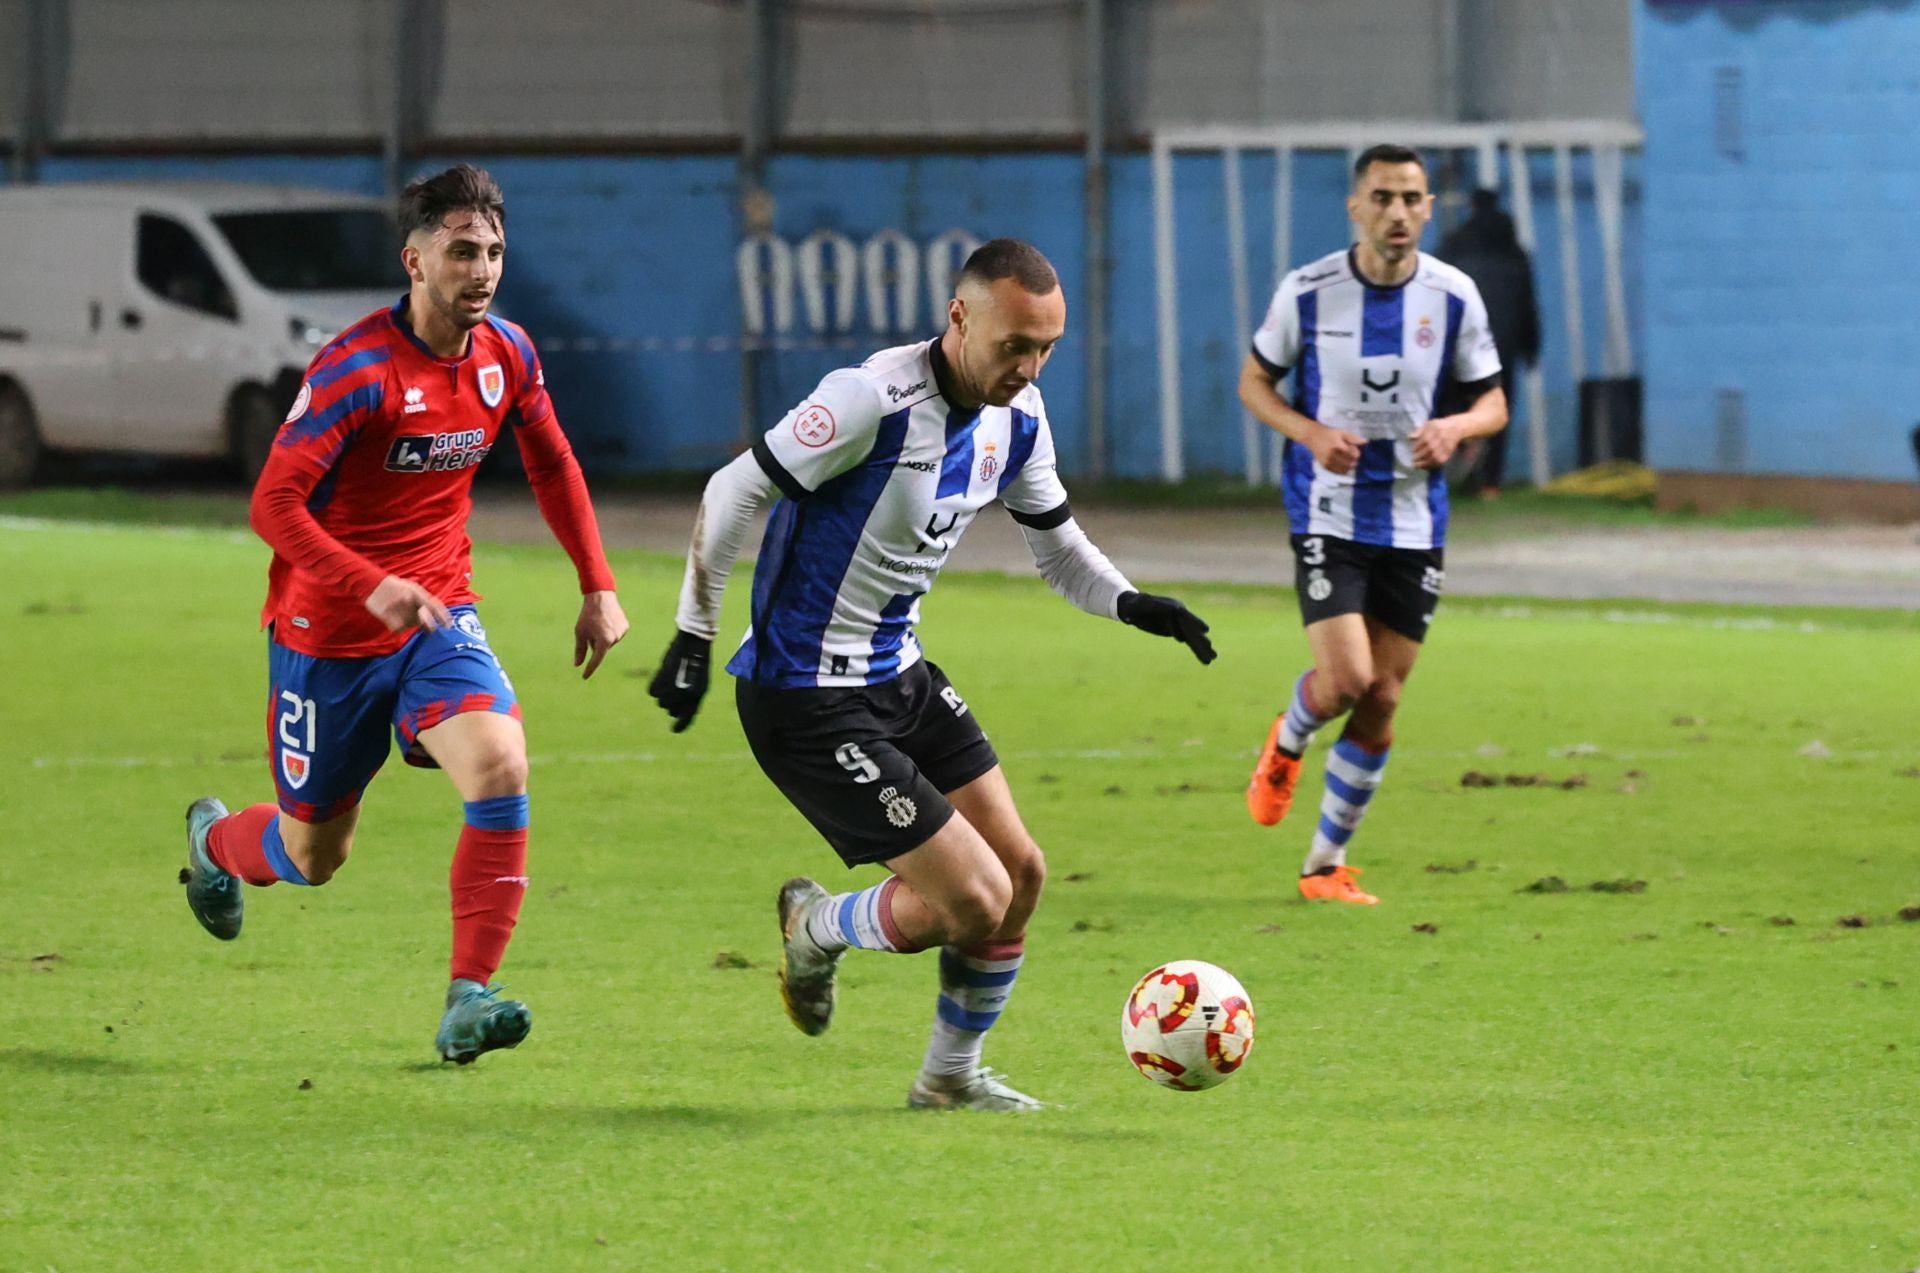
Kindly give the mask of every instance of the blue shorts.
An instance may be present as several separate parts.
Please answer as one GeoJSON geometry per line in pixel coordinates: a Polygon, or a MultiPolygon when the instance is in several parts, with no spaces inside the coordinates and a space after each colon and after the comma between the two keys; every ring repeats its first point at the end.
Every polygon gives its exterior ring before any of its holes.
{"type": "Polygon", "coordinates": [[[389,728],[410,764],[434,766],[417,739],[419,733],[463,712],[486,711],[521,717],[512,684],[490,647],[474,606],[452,607],[453,627],[415,633],[400,650],[380,657],[332,658],[303,654],[269,641],[270,688],[267,727],[280,810],[305,823],[325,822],[352,808],[387,757],[389,728]]]}

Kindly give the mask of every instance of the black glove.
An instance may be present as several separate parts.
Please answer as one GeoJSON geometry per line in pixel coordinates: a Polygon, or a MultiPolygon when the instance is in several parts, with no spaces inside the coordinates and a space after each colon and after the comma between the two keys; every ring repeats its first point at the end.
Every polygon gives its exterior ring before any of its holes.
{"type": "Polygon", "coordinates": [[[682,732],[690,726],[709,685],[710,640],[677,631],[648,687],[648,693],[674,721],[673,732],[682,732]]]}
{"type": "Polygon", "coordinates": [[[1213,661],[1217,654],[1207,637],[1208,625],[1176,599],[1137,592],[1125,592],[1118,598],[1117,613],[1121,621],[1151,634],[1173,638],[1188,646],[1203,665],[1213,661]]]}

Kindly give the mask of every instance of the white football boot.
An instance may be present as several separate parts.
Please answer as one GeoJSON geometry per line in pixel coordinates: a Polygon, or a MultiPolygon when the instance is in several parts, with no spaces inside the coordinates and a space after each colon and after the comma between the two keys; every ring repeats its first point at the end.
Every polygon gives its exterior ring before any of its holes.
{"type": "Polygon", "coordinates": [[[983,1067],[968,1076],[932,1076],[922,1073],[916,1080],[907,1098],[908,1107],[918,1109],[963,1109],[996,1112],[1026,1112],[1047,1108],[1046,1104],[1011,1087],[999,1072],[983,1067]]]}

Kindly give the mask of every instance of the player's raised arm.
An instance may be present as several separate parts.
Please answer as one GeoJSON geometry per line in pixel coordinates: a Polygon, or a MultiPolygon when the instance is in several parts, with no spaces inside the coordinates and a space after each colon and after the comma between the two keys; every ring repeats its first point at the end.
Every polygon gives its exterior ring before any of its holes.
{"type": "Polygon", "coordinates": [[[616,581],[606,559],[586,481],[554,411],[537,354],[523,331],[513,324],[500,323],[515,349],[519,364],[513,419],[528,480],[543,518],[575,566],[582,595],[582,607],[575,626],[574,667],[583,666],[583,680],[593,675],[610,649],[626,635],[630,627],[616,596],[616,581]]]}
{"type": "Polygon", "coordinates": [[[1042,412],[1032,455],[1001,496],[1010,514],[1021,527],[1040,574],[1057,593],[1088,613],[1119,620],[1153,634],[1173,638],[1188,646],[1204,665],[1216,657],[1207,635],[1208,625],[1176,599],[1139,592],[1082,530],[1073,517],[1064,487],[1059,478],[1051,431],[1042,412]]]}
{"type": "Polygon", "coordinates": [[[688,729],[709,686],[711,644],[718,634],[719,614],[727,581],[759,511],[779,494],[797,502],[867,458],[872,449],[880,417],[880,406],[873,388],[852,372],[840,371],[828,375],[812,394],[755,443],[752,449],[714,473],[705,488],[693,531],[676,616],[676,631],[649,686],[649,694],[673,720],[675,733],[688,729]]]}

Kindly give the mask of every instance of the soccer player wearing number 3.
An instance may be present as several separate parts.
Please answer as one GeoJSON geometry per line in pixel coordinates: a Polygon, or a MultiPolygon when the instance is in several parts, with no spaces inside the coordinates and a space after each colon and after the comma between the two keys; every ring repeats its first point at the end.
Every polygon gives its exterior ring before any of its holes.
{"type": "Polygon", "coordinates": [[[998,498],[1021,526],[1042,576],[1080,609],[1185,643],[1203,664],[1215,658],[1205,624],[1175,600],[1139,593],[1080,530],[1070,513],[1036,379],[1065,330],[1066,306],[1054,268],[1030,244],[999,238],[980,247],[963,266],[941,338],[886,350],[826,377],[812,395],[708,483],[694,531],[673,640],[649,689],[681,731],[691,723],[708,683],[708,660],[727,577],[757,510],[778,494],[754,576],[750,631],[729,664],[744,732],[763,771],[849,865],[881,863],[891,874],[878,886],[834,896],[808,878],[789,880],[777,894],[783,949],[779,983],[789,1017],[808,1036],[827,1029],[835,1005],[835,965],[849,947],[901,953],[941,947],[936,1021],[909,1106],[1014,1111],[1039,1106],[980,1063],[983,1038],[1006,1004],[1023,958],[1025,934],[1045,880],[1044,858],[1023,824],[993,750],[970,706],[922,651],[914,630],[920,602],[977,512],[998,498]]]}
{"type": "Polygon", "coordinates": [[[387,758],[391,730],[409,763],[446,770],[466,809],[450,870],[453,917],[451,980],[435,1045],[443,1059],[465,1064],[487,1051],[519,1044],[532,1026],[526,1004],[498,998],[490,979],[504,956],[527,887],[527,758],[518,702],[474,608],[467,522],[473,473],[504,427],[512,426],[542,515],[574,563],[584,598],[575,630],[574,663],[589,677],[627,630],[580,469],[556,420],[535,350],[521,328],[487,314],[504,265],[504,205],[498,186],[481,170],[463,164],[407,187],[399,205],[408,296],[350,327],[316,355],[254,491],[250,523],[274,551],[262,621],[269,631],[268,743],[279,800],[232,813],[210,796],[188,808],[189,867],[183,876],[192,913],[213,936],[230,941],[241,932],[245,885],[324,885],[342,865],[353,842],[362,791],[387,758]]]}
{"type": "Polygon", "coordinates": [[[1448,510],[1444,466],[1462,441],[1496,434],[1508,421],[1498,359],[1481,296],[1467,275],[1416,250],[1433,205],[1423,161],[1413,149],[1382,145],[1359,155],[1346,207],[1360,234],[1355,246],[1295,270],[1283,279],[1241,371],[1238,395],[1251,414],[1285,436],[1283,487],[1296,563],[1296,588],[1313,661],[1269,733],[1246,793],[1250,814],[1262,825],[1275,825],[1288,813],[1307,744],[1318,729],[1345,714],[1348,722],[1326,758],[1326,794],[1298,887],[1304,898],[1371,905],[1379,899],[1359,889],[1345,852],[1385,772],[1397,705],[1439,601],[1448,510]],[[1447,382],[1459,382],[1472,406],[1460,414],[1431,418],[1447,382]],[[1276,391],[1291,369],[1295,377],[1291,403],[1276,391]]]}

